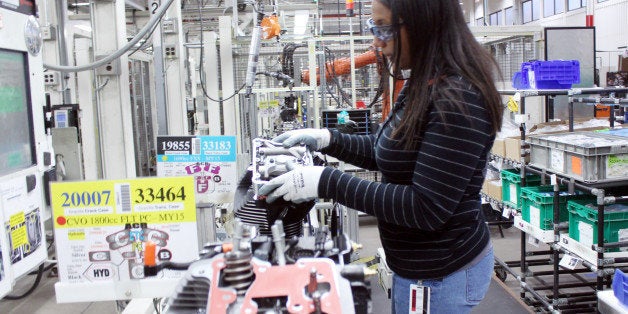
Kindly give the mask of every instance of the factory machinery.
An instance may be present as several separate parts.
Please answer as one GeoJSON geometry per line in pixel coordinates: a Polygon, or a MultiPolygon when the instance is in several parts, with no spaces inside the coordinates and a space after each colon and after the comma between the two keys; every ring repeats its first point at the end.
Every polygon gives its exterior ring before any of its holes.
{"type": "Polygon", "coordinates": [[[362,265],[348,265],[352,248],[351,240],[342,230],[342,221],[335,207],[321,222],[308,215],[314,206],[314,201],[297,204],[281,201],[269,204],[255,193],[259,187],[273,178],[298,167],[318,164],[316,157],[303,146],[287,148],[268,140],[253,139],[253,163],[240,182],[236,195],[235,214],[235,231],[231,243],[212,243],[205,245],[198,260],[189,264],[155,263],[155,246],[147,245],[145,253],[145,276],[156,276],[161,269],[174,269],[187,271],[167,304],[166,312],[179,314],[190,313],[369,313],[371,309],[370,287],[366,278],[368,270],[362,265]]]}

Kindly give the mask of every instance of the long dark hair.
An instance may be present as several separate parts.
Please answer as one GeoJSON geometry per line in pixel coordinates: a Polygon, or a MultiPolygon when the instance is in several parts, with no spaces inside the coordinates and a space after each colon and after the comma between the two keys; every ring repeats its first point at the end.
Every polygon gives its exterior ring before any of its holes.
{"type": "MultiPolygon", "coordinates": [[[[392,11],[391,23],[399,28],[404,26],[407,30],[410,56],[413,63],[411,67],[411,75],[407,82],[406,101],[406,109],[401,122],[397,125],[393,134],[407,148],[412,147],[421,134],[431,101],[436,95],[451,100],[450,103],[461,106],[460,95],[444,86],[448,77],[460,75],[477,89],[485,102],[492,124],[492,134],[498,132],[501,128],[503,108],[500,96],[494,84],[496,76],[500,74],[497,65],[490,53],[477,42],[466,23],[458,0],[376,0],[392,11]]],[[[400,76],[401,37],[398,30],[395,35],[395,42],[392,74],[396,77],[400,76]]]]}

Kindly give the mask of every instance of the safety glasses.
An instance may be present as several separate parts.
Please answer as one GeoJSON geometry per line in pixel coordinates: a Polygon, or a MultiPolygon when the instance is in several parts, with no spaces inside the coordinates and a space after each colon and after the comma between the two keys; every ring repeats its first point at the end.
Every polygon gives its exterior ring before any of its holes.
{"type": "Polygon", "coordinates": [[[370,18],[367,21],[367,26],[371,33],[378,39],[382,41],[387,42],[394,38],[395,32],[395,25],[375,25],[374,19],[370,18]]]}

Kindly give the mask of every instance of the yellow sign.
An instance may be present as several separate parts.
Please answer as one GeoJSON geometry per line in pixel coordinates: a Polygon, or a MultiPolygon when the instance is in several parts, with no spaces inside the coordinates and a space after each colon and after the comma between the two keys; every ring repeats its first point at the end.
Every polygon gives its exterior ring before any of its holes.
{"type": "Polygon", "coordinates": [[[278,108],[279,106],[279,101],[275,100],[272,100],[268,101],[259,101],[258,104],[258,108],[261,110],[273,108],[278,108]]]}
{"type": "Polygon", "coordinates": [[[125,225],[129,224],[152,223],[196,222],[196,209],[193,177],[153,177],[138,179],[80,182],[60,182],[51,184],[52,204],[55,228],[76,228],[125,225]]]}
{"type": "Polygon", "coordinates": [[[81,230],[79,231],[68,231],[68,239],[71,240],[85,240],[85,232],[81,230]]]}
{"type": "Polygon", "coordinates": [[[18,212],[18,213],[11,215],[10,218],[9,223],[11,228],[12,228],[19,225],[23,225],[25,222],[25,216],[24,212],[18,212]]]}
{"type": "Polygon", "coordinates": [[[29,244],[27,236],[27,231],[24,212],[20,212],[10,216],[9,222],[10,226],[10,232],[12,248],[18,248],[29,244]]]}

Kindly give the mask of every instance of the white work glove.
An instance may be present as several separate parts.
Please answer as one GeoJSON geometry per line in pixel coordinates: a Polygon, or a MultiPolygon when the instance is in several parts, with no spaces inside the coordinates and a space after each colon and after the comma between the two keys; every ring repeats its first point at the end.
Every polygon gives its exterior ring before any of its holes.
{"type": "Polygon", "coordinates": [[[271,180],[267,183],[261,186],[258,191],[258,196],[266,196],[266,202],[271,203],[282,196],[285,201],[296,203],[301,203],[312,200],[318,197],[318,186],[321,175],[325,167],[319,166],[306,166],[290,171],[271,180]]]}
{"type": "Polygon", "coordinates": [[[308,128],[306,129],[299,129],[286,132],[276,137],[272,140],[273,142],[282,143],[284,147],[288,148],[300,144],[306,145],[310,150],[317,151],[325,148],[330,145],[331,134],[329,130],[325,129],[318,129],[308,128]]]}

